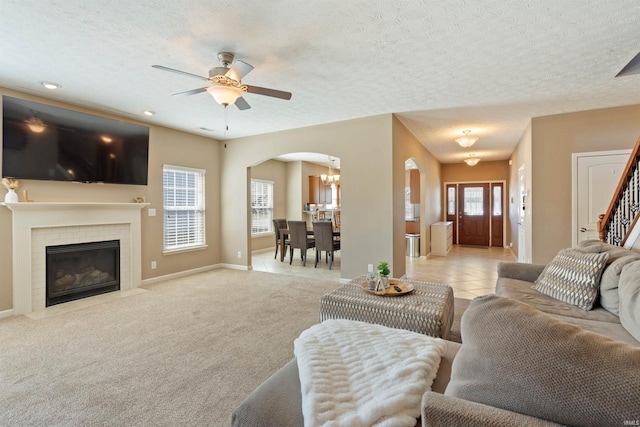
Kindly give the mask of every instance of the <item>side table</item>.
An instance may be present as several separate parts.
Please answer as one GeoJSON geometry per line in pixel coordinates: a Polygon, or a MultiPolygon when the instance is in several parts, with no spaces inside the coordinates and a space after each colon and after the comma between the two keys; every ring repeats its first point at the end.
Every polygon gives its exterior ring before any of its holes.
{"type": "Polygon", "coordinates": [[[320,301],[320,322],[329,319],[343,319],[363,321],[416,332],[436,337],[447,339],[453,321],[454,309],[454,301],[453,290],[449,285],[427,282],[405,280],[401,281],[414,285],[415,290],[407,294],[393,297],[375,295],[368,293],[361,287],[366,280],[366,276],[360,276],[323,296],[320,301]]]}

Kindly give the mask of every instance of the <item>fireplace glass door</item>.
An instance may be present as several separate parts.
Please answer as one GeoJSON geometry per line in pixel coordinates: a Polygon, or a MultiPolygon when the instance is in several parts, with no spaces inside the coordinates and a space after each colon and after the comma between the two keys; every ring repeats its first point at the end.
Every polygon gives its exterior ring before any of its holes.
{"type": "Polygon", "coordinates": [[[94,242],[56,246],[47,246],[46,251],[46,288],[47,292],[46,307],[57,304],[113,291],[120,289],[120,256],[119,239],[110,241],[94,242]]]}

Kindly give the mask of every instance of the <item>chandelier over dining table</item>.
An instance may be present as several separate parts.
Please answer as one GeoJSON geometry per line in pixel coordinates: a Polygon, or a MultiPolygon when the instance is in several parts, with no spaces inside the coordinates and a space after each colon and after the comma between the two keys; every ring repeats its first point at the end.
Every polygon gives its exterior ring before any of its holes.
{"type": "Polygon", "coordinates": [[[330,157],[329,155],[329,169],[328,174],[321,174],[320,177],[323,184],[326,185],[339,184],[340,176],[339,174],[334,174],[333,162],[336,160],[330,157]]]}

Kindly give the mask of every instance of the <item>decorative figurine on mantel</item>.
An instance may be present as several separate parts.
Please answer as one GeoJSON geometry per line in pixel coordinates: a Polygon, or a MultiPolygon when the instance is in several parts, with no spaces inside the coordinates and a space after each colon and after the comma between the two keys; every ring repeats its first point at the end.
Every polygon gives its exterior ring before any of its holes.
{"type": "Polygon", "coordinates": [[[14,191],[22,185],[17,179],[11,178],[3,178],[2,182],[4,187],[7,188],[8,191],[4,198],[5,203],[18,203],[19,199],[18,194],[14,191]]]}

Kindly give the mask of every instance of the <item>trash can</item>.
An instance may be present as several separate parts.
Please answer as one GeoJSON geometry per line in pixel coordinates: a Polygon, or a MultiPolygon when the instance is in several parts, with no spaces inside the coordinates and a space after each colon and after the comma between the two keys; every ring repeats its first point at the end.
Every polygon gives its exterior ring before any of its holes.
{"type": "Polygon", "coordinates": [[[412,234],[406,233],[406,256],[413,257],[420,257],[420,234],[412,234]]]}

